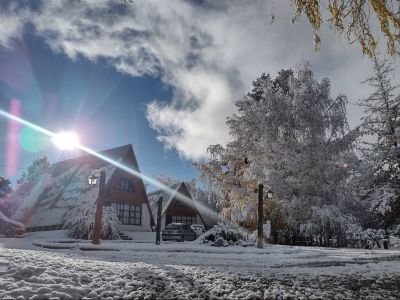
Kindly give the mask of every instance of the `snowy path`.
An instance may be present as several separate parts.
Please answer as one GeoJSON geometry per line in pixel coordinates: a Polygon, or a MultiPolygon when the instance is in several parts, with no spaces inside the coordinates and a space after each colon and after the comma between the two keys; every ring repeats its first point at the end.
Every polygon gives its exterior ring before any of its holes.
{"type": "Polygon", "coordinates": [[[349,298],[394,299],[400,298],[400,251],[375,251],[365,250],[308,248],[277,246],[267,246],[264,250],[238,247],[216,248],[190,243],[176,243],[164,244],[158,247],[149,243],[107,244],[120,247],[120,251],[47,250],[31,246],[25,241],[19,246],[26,249],[14,249],[17,242],[10,239],[0,250],[0,298],[72,298],[115,298],[134,299],[172,298],[192,299],[204,298],[241,299],[273,299],[281,297],[330,298],[345,299],[349,298]]]}

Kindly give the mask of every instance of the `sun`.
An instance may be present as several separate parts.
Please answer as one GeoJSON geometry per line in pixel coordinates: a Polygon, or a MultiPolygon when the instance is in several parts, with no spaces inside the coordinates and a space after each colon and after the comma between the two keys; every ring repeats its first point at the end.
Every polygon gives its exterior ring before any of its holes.
{"type": "Polygon", "coordinates": [[[73,150],[79,147],[80,143],[79,141],[79,137],[76,133],[72,132],[61,132],[59,133],[54,135],[52,139],[52,142],[59,148],[63,150],[73,150]]]}

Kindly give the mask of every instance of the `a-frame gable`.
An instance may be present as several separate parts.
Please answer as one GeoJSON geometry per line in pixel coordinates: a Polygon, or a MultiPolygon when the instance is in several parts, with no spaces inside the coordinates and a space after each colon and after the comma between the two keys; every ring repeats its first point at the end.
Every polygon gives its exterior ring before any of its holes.
{"type": "Polygon", "coordinates": [[[183,181],[175,190],[173,194],[171,195],[169,200],[167,201],[166,206],[163,210],[163,216],[170,210],[168,209],[173,209],[175,208],[171,205],[175,205],[176,201],[181,201],[176,197],[178,193],[182,194],[192,201],[192,203],[183,202],[186,206],[193,210],[195,214],[199,215],[200,218],[203,223],[204,224],[205,224],[197,205],[185,183],[183,181]]]}
{"type": "Polygon", "coordinates": [[[132,144],[129,144],[127,148],[127,150],[124,156],[123,162],[134,168],[137,171],[139,171],[139,167],[138,164],[133,148],[132,144]]]}
{"type": "Polygon", "coordinates": [[[190,189],[188,189],[185,182],[182,182],[181,186],[179,187],[178,192],[181,192],[181,188],[186,193],[182,193],[188,195],[188,199],[189,198],[192,200],[193,204],[192,208],[196,210],[200,218],[203,223],[204,224],[205,224],[204,220],[196,202],[193,196],[190,191],[190,189]]]}
{"type": "MultiPolygon", "coordinates": [[[[120,196],[121,192],[117,191],[115,188],[121,178],[125,178],[132,181],[134,189],[132,199],[132,204],[139,204],[144,203],[149,211],[150,217],[150,225],[154,227],[154,219],[151,210],[144,183],[141,177],[127,172],[118,168],[117,168],[112,177],[109,181],[106,187],[106,191],[111,191],[108,196],[114,201],[118,202],[121,200],[120,196]]],[[[134,169],[135,171],[140,172],[136,157],[133,148],[131,144],[126,146],[126,151],[123,155],[121,159],[121,163],[129,167],[134,169]]]]}

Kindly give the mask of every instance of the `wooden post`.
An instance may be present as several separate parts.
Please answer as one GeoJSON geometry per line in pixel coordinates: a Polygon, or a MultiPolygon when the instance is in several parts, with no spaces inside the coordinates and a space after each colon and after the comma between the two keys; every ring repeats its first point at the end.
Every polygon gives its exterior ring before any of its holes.
{"type": "Polygon", "coordinates": [[[258,231],[257,238],[257,247],[259,248],[263,248],[263,242],[264,238],[263,229],[263,184],[259,184],[258,191],[258,220],[257,227],[258,231]]]}
{"type": "Polygon", "coordinates": [[[95,221],[93,231],[93,239],[92,243],[96,245],[100,244],[101,227],[102,223],[103,204],[104,198],[105,183],[106,177],[106,173],[104,170],[100,171],[99,186],[99,190],[98,197],[96,203],[96,210],[95,221]]]}
{"type": "Polygon", "coordinates": [[[158,245],[160,244],[161,226],[161,221],[162,209],[162,205],[163,197],[161,196],[158,201],[157,221],[156,228],[156,244],[158,245]]]}

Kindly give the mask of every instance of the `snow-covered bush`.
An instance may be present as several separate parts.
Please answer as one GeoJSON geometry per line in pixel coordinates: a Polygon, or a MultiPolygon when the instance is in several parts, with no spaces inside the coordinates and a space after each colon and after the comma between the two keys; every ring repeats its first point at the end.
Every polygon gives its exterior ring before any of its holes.
{"type": "Polygon", "coordinates": [[[363,233],[364,231],[363,229],[360,225],[356,224],[349,224],[347,229],[346,232],[346,239],[348,242],[349,246],[356,248],[364,248],[366,244],[363,233]]]}
{"type": "MultiPolygon", "coordinates": [[[[92,239],[93,235],[93,231],[95,219],[96,209],[96,205],[94,201],[86,201],[69,212],[67,216],[67,220],[64,225],[64,229],[68,230],[68,235],[73,238],[82,239],[92,239]]],[[[114,208],[113,207],[105,206],[103,209],[101,232],[101,239],[119,239],[119,235],[118,230],[119,221],[114,208]]]]}
{"type": "MultiPolygon", "coordinates": [[[[268,240],[271,236],[271,222],[269,221],[268,220],[266,224],[263,224],[263,235],[265,240],[268,240]]],[[[258,230],[256,229],[248,236],[248,240],[253,241],[253,242],[257,240],[258,232],[258,230]]]]}
{"type": "Polygon", "coordinates": [[[251,246],[255,244],[255,241],[245,233],[233,227],[221,223],[216,225],[211,229],[202,235],[200,238],[201,243],[202,243],[217,247],[225,247],[233,245],[251,246]]]}
{"type": "Polygon", "coordinates": [[[396,225],[394,225],[391,230],[392,235],[399,237],[400,237],[400,224],[396,225]]]}
{"type": "Polygon", "coordinates": [[[364,231],[364,236],[367,243],[367,244],[366,248],[371,249],[377,246],[378,248],[382,248],[383,247],[382,240],[385,239],[386,235],[384,230],[382,229],[377,229],[379,230],[373,229],[368,229],[364,231]]]}
{"type": "Polygon", "coordinates": [[[381,249],[383,246],[383,240],[387,238],[385,231],[382,229],[377,229],[379,230],[369,228],[365,230],[359,225],[356,224],[352,224],[348,226],[346,233],[346,237],[349,246],[357,248],[364,248],[371,249],[376,247],[381,249]]]}

